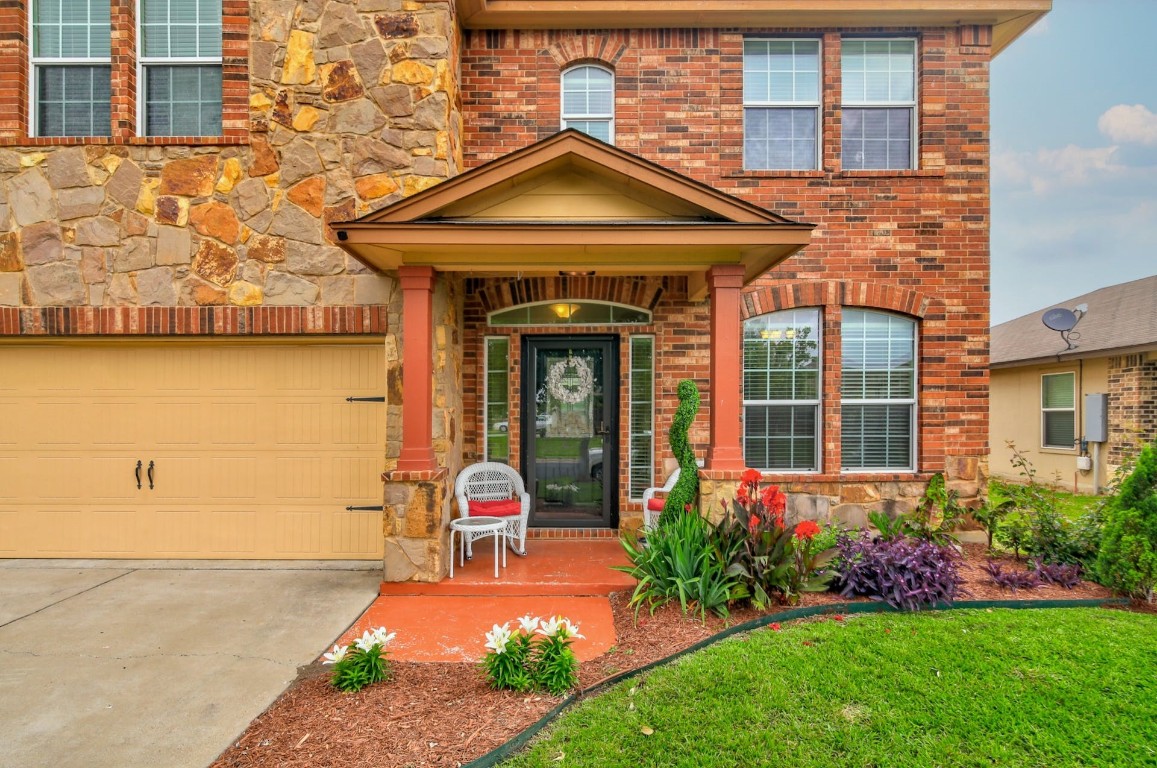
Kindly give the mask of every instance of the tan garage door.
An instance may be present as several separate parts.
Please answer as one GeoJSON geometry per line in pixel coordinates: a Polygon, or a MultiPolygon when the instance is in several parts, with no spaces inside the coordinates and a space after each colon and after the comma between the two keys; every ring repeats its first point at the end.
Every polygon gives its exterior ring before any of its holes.
{"type": "Polygon", "coordinates": [[[382,403],[346,403],[346,396],[373,396],[385,393],[383,345],[142,345],[108,344],[0,347],[0,557],[371,559],[382,555],[381,514],[345,511],[347,505],[380,505],[385,425],[382,403]]]}

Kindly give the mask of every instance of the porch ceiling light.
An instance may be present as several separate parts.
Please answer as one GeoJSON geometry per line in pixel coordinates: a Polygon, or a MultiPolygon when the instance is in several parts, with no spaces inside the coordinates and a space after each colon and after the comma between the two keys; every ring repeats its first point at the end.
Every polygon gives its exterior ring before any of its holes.
{"type": "Polygon", "coordinates": [[[554,304],[550,306],[552,310],[561,320],[568,320],[572,318],[574,313],[575,313],[581,309],[580,305],[566,303],[568,304],[554,304]]]}
{"type": "Polygon", "coordinates": [[[594,276],[596,273],[593,269],[588,271],[560,271],[558,276],[567,277],[594,276]]]}

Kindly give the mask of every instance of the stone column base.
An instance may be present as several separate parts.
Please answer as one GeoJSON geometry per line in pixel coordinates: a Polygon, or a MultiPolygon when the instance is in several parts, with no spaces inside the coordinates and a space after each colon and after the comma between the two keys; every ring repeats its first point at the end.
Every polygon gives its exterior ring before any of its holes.
{"type": "Polygon", "coordinates": [[[699,512],[714,524],[723,519],[726,510],[730,508],[740,484],[740,478],[744,470],[721,470],[701,469],[699,473],[700,484],[699,489],[699,512]]]}
{"type": "Polygon", "coordinates": [[[383,581],[392,582],[414,581],[435,583],[441,581],[448,571],[448,525],[450,517],[449,506],[452,496],[449,474],[445,468],[433,470],[407,471],[395,470],[382,475],[385,482],[383,531],[385,539],[383,566],[383,581]]]}

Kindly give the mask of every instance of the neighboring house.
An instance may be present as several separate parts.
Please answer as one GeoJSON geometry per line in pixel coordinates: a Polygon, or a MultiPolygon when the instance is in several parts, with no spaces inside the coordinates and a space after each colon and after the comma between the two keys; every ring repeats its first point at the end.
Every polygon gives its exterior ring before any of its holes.
{"type": "Polygon", "coordinates": [[[1084,493],[1098,492],[1112,478],[1114,470],[1145,442],[1157,441],[1157,275],[1100,289],[1052,306],[1071,310],[1083,305],[1087,307],[1070,336],[1073,347],[1041,322],[1047,308],[992,327],[990,468],[993,475],[1011,479],[1023,479],[1011,463],[1010,441],[1025,453],[1042,481],[1084,493]],[[1086,396],[1095,394],[1106,395],[1107,442],[1090,442],[1086,426],[1086,396]]]}
{"type": "Polygon", "coordinates": [[[889,0],[878,4],[768,0],[540,4],[527,0],[201,1],[32,0],[0,6],[0,183],[0,556],[384,558],[387,579],[439,579],[445,568],[451,484],[462,465],[490,458],[519,467],[535,498],[531,522],[541,535],[606,535],[640,524],[643,489],[661,483],[678,380],[694,378],[704,399],[691,436],[703,468],[703,509],[719,509],[746,465],[760,468],[815,512],[860,522],[868,509],[908,509],[938,471],[968,500],[984,488],[988,450],[989,78],[991,60],[1050,9],[1050,0],[889,0]]]}

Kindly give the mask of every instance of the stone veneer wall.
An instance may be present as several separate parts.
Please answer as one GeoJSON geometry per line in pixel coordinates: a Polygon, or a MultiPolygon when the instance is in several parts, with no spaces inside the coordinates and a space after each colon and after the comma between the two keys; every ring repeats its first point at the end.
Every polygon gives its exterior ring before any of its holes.
{"type": "Polygon", "coordinates": [[[1108,411],[1109,433],[1109,448],[1108,463],[1111,469],[1121,465],[1137,453],[1141,444],[1157,441],[1157,356],[1152,352],[1109,358],[1109,400],[1108,411]]]}
{"type": "Polygon", "coordinates": [[[371,272],[331,243],[326,223],[356,217],[456,174],[462,168],[456,73],[458,43],[448,0],[365,0],[361,2],[253,0],[249,3],[249,141],[191,137],[184,145],[169,140],[65,139],[5,139],[0,150],[0,307],[144,306],[373,305],[387,302],[393,281],[371,272]]]}

